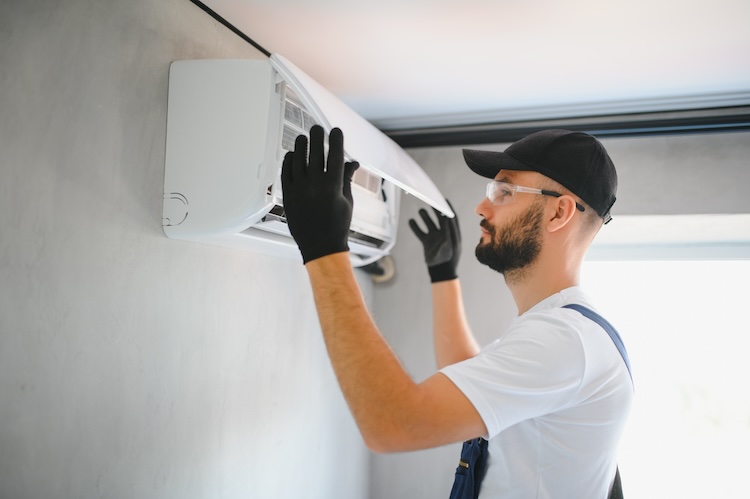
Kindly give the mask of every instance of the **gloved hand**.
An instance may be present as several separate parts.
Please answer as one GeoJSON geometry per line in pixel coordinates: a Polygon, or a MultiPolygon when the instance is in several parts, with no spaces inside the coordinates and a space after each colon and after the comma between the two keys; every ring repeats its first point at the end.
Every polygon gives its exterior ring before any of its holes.
{"type": "Polygon", "coordinates": [[[409,219],[409,226],[422,243],[424,247],[424,255],[432,283],[457,279],[456,269],[460,258],[461,246],[460,231],[457,216],[451,219],[434,209],[439,225],[437,227],[425,209],[420,209],[419,213],[427,228],[427,233],[423,232],[414,219],[409,219]]]}
{"type": "Polygon", "coordinates": [[[287,153],[283,160],[281,176],[284,208],[289,229],[301,252],[305,264],[312,260],[334,253],[348,251],[348,237],[353,208],[351,181],[354,173],[359,166],[357,162],[344,162],[343,134],[340,129],[335,128],[330,132],[327,163],[324,151],[324,129],[316,125],[310,131],[310,150],[308,163],[308,139],[303,135],[298,136],[295,142],[295,150],[287,153]]]}

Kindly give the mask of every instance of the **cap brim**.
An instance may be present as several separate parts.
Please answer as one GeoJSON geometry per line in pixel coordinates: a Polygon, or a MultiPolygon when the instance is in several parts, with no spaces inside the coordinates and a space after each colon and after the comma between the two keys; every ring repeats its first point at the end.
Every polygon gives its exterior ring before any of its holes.
{"type": "Polygon", "coordinates": [[[518,170],[531,171],[535,170],[531,166],[526,164],[503,152],[463,149],[463,155],[466,163],[472,171],[479,175],[487,178],[494,179],[500,170],[518,170]]]}

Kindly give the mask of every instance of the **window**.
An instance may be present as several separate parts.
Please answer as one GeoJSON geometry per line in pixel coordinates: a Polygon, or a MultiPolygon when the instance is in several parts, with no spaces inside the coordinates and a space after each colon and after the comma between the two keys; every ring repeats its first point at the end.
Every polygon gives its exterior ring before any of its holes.
{"type": "MultiPolygon", "coordinates": [[[[626,496],[645,498],[676,497],[685,498],[746,498],[747,455],[750,443],[750,322],[747,317],[750,306],[750,259],[658,260],[643,260],[647,255],[690,254],[695,257],[712,258],[712,247],[726,252],[728,245],[710,241],[691,246],[689,242],[650,248],[637,237],[631,241],[638,258],[606,260],[606,252],[600,252],[601,261],[587,261],[582,271],[582,284],[600,312],[616,326],[623,338],[630,356],[636,388],[633,410],[620,446],[619,461],[626,496]]],[[[731,251],[748,256],[740,242],[731,251]]],[[[620,245],[619,255],[627,255],[626,245],[620,245]]],[[[750,238],[750,230],[743,237],[750,238]]]]}

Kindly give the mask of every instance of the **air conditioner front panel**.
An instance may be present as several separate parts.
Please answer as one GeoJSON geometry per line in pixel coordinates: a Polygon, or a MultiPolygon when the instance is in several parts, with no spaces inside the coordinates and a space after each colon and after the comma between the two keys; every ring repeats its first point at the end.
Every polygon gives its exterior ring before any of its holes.
{"type": "Polygon", "coordinates": [[[336,97],[289,61],[277,54],[272,54],[271,62],[279,73],[296,88],[300,88],[299,94],[320,122],[328,128],[338,127],[345,131],[345,148],[347,156],[360,162],[362,166],[439,210],[448,216],[453,217],[453,212],[438,189],[427,175],[411,157],[388,137],[375,128],[372,124],[353,111],[336,97]]]}

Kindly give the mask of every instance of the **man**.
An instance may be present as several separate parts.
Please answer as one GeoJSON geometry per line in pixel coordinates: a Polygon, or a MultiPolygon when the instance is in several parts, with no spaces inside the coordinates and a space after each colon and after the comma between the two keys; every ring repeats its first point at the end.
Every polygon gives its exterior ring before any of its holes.
{"type": "Polygon", "coordinates": [[[327,161],[323,149],[324,131],[318,127],[311,129],[309,159],[306,137],[298,137],[294,150],[283,159],[282,182],[288,225],[299,247],[309,275],[325,341],[337,379],[368,447],[377,452],[418,450],[485,436],[489,441],[489,455],[481,497],[536,498],[557,497],[584,498],[607,497],[615,476],[617,444],[631,404],[632,388],[628,370],[613,341],[599,324],[565,305],[576,304],[592,308],[578,286],[580,263],[593,237],[606,219],[615,200],[616,178],[614,167],[600,142],[585,134],[551,130],[534,134],[509,147],[505,153],[465,150],[465,158],[472,171],[495,180],[487,186],[487,196],[475,209],[481,218],[481,239],[476,251],[478,260],[503,274],[518,306],[519,316],[499,339],[481,351],[472,336],[464,316],[459,282],[456,275],[460,241],[457,225],[441,216],[438,227],[422,212],[428,231],[423,233],[413,221],[411,225],[424,244],[436,312],[435,345],[440,371],[419,384],[410,379],[374,325],[359,291],[348,256],[347,238],[352,206],[350,185],[357,163],[343,163],[343,135],[337,128],[330,133],[327,161]]]}

